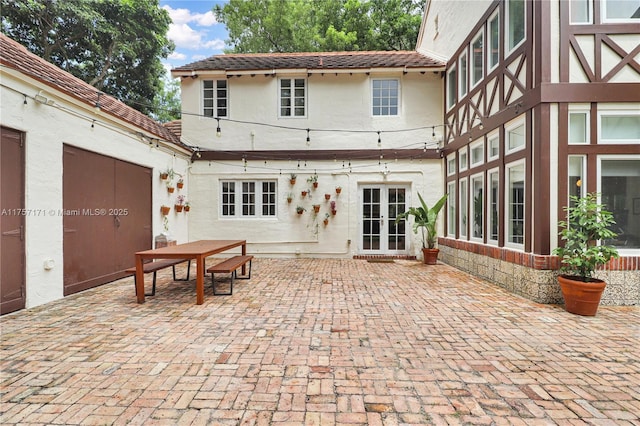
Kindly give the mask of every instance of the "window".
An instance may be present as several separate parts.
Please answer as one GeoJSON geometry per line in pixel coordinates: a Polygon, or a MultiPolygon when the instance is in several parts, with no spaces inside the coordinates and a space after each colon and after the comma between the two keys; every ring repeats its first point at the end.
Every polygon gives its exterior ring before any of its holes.
{"type": "Polygon", "coordinates": [[[500,19],[498,10],[493,16],[489,18],[488,29],[488,69],[491,70],[497,66],[499,62],[499,53],[500,25],[500,19]]]}
{"type": "Polygon", "coordinates": [[[221,215],[224,217],[276,217],[276,181],[222,181],[221,184],[221,215]]]}
{"type": "Polygon", "coordinates": [[[507,212],[506,216],[507,222],[507,241],[513,245],[521,246],[524,242],[524,199],[525,183],[524,179],[525,171],[524,163],[522,162],[517,164],[511,165],[506,168],[507,182],[507,195],[506,193],[507,212]]]}
{"type": "Polygon", "coordinates": [[[506,24],[506,34],[507,52],[510,52],[522,43],[525,37],[525,0],[508,0],[506,4],[507,21],[506,24]]]}
{"type": "Polygon", "coordinates": [[[603,22],[640,22],[640,5],[637,0],[602,0],[602,9],[603,22]]]}
{"type": "Polygon", "coordinates": [[[499,174],[498,170],[493,170],[488,173],[488,187],[489,185],[488,202],[488,241],[497,245],[498,241],[499,219],[498,214],[499,210],[499,206],[498,202],[499,198],[499,174]]]}
{"type": "Polygon", "coordinates": [[[447,73],[447,108],[451,109],[450,108],[455,105],[457,98],[457,75],[456,68],[454,65],[447,73]]]}
{"type": "Polygon", "coordinates": [[[521,119],[519,123],[509,124],[505,127],[505,147],[507,154],[524,148],[525,144],[525,126],[521,119]]]}
{"type": "Polygon", "coordinates": [[[489,135],[488,136],[488,161],[496,159],[499,157],[499,133],[495,132],[489,135]]]}
{"type": "Polygon", "coordinates": [[[589,113],[586,111],[569,111],[569,144],[585,144],[589,143],[589,113]]]}
{"type": "Polygon", "coordinates": [[[459,232],[461,238],[466,239],[467,235],[467,216],[468,212],[467,205],[467,179],[459,180],[459,196],[460,194],[459,203],[459,212],[460,228],[459,232]]]}
{"type": "Polygon", "coordinates": [[[484,180],[483,175],[477,175],[471,178],[472,203],[471,208],[472,222],[471,235],[473,239],[483,240],[484,234],[484,180]]]}
{"type": "Polygon", "coordinates": [[[480,140],[475,142],[470,145],[471,157],[471,167],[474,167],[483,164],[484,160],[484,140],[480,140]]]}
{"type": "MultiPolygon", "coordinates": [[[[600,165],[599,176],[599,190],[602,202],[613,215],[616,222],[613,229],[618,235],[613,241],[608,242],[620,250],[631,249],[640,249],[640,228],[639,224],[640,210],[640,156],[628,155],[624,157],[603,156],[599,158],[600,165]]],[[[620,254],[626,254],[622,250],[620,254]]]]}
{"type": "Polygon", "coordinates": [[[458,151],[459,167],[459,171],[464,171],[468,169],[468,160],[466,146],[458,151]]]}
{"type": "Polygon", "coordinates": [[[450,182],[447,186],[448,190],[447,209],[447,223],[448,227],[447,232],[449,236],[455,237],[456,227],[456,189],[456,182],[450,182]]]}
{"type": "Polygon", "coordinates": [[[228,117],[228,99],[227,80],[203,80],[203,115],[206,117],[228,117]]]}
{"type": "Polygon", "coordinates": [[[484,73],[484,32],[481,30],[472,42],[471,47],[472,72],[471,77],[472,87],[482,80],[484,73]]]}
{"type": "Polygon", "coordinates": [[[372,113],[375,116],[395,116],[399,115],[399,80],[393,79],[374,79],[372,82],[372,104],[373,108],[372,113]]]}
{"type": "Polygon", "coordinates": [[[447,159],[447,174],[448,176],[455,175],[456,171],[456,160],[455,155],[450,155],[447,159]]]}
{"type": "Polygon", "coordinates": [[[591,15],[591,0],[570,0],[569,4],[570,10],[570,24],[590,24],[592,20],[591,15]]]}
{"type": "Polygon", "coordinates": [[[636,144],[640,143],[640,111],[630,112],[608,111],[599,111],[599,133],[600,131],[599,143],[627,143],[636,144]]]}
{"type": "Polygon", "coordinates": [[[280,117],[306,117],[306,79],[280,79],[280,117]]]}
{"type": "Polygon", "coordinates": [[[466,48],[461,55],[459,59],[459,80],[460,78],[459,87],[459,97],[462,98],[467,94],[468,90],[468,68],[467,64],[468,60],[468,52],[466,48]]]}
{"type": "Polygon", "coordinates": [[[585,169],[585,162],[586,158],[583,156],[569,156],[568,159],[569,176],[568,185],[568,196],[582,196],[586,192],[582,189],[587,187],[585,180],[586,176],[585,169]]]}

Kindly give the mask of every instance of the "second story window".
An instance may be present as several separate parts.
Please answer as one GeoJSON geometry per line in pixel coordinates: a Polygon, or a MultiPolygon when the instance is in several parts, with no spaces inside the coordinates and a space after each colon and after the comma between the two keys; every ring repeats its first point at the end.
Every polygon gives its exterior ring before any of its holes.
{"type": "Polygon", "coordinates": [[[506,37],[507,49],[506,47],[507,53],[511,51],[521,44],[521,43],[525,38],[526,20],[525,0],[508,0],[506,4],[507,8],[506,37]]]}
{"type": "Polygon", "coordinates": [[[446,77],[447,85],[447,108],[449,109],[455,105],[457,98],[457,75],[456,68],[454,65],[447,73],[447,79],[446,77]]]}
{"type": "Polygon", "coordinates": [[[280,117],[306,117],[306,79],[281,79],[280,82],[279,92],[280,100],[280,117]]]}
{"type": "Polygon", "coordinates": [[[375,116],[395,116],[399,115],[399,81],[395,79],[374,79],[372,82],[372,114],[375,116]]]}
{"type": "Polygon", "coordinates": [[[206,117],[228,117],[228,99],[227,80],[203,80],[203,115],[206,117]]]}
{"type": "Polygon", "coordinates": [[[602,22],[608,23],[611,22],[640,22],[640,3],[636,0],[604,0],[601,4],[602,10],[602,22]]]}

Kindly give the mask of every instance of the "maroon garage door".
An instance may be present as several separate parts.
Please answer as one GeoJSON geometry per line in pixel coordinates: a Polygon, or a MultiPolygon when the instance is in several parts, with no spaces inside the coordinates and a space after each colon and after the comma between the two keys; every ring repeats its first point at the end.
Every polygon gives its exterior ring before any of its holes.
{"type": "Polygon", "coordinates": [[[25,230],[24,193],[25,186],[24,177],[24,141],[22,133],[2,127],[1,131],[0,160],[0,298],[0,314],[4,314],[25,308],[25,250],[24,235],[25,230]]]}
{"type": "Polygon", "coordinates": [[[64,295],[72,294],[123,277],[123,270],[134,265],[134,252],[151,248],[151,213],[152,195],[151,170],[147,168],[70,146],[65,145],[63,161],[64,255],[64,295]]]}

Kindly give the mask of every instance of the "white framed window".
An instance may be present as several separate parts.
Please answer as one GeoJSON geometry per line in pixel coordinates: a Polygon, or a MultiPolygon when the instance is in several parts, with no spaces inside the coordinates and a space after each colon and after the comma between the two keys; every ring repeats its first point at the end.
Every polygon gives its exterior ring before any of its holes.
{"type": "Polygon", "coordinates": [[[220,210],[221,217],[228,218],[269,217],[275,217],[277,209],[276,198],[276,181],[221,181],[221,199],[220,210]]]}
{"type": "Polygon", "coordinates": [[[524,119],[517,119],[505,125],[505,152],[508,154],[525,148],[526,140],[525,124],[524,119]]]}
{"type": "Polygon", "coordinates": [[[590,113],[588,107],[583,108],[573,109],[569,109],[569,122],[568,131],[569,129],[568,140],[569,144],[588,144],[590,140],[590,113]]]}
{"type": "Polygon", "coordinates": [[[399,111],[400,83],[398,79],[372,79],[372,112],[373,116],[399,116],[399,111]]]}
{"type": "Polygon", "coordinates": [[[598,128],[599,134],[598,143],[609,144],[640,144],[640,108],[633,110],[602,110],[598,111],[598,128]]]}
{"type": "Polygon", "coordinates": [[[228,117],[228,97],[227,80],[202,80],[203,93],[203,116],[208,117],[228,117]]]}
{"type": "Polygon", "coordinates": [[[468,178],[463,179],[459,180],[459,204],[458,202],[459,210],[459,233],[461,239],[467,239],[468,212],[468,178]]]}
{"type": "Polygon", "coordinates": [[[448,236],[455,237],[456,229],[456,224],[457,220],[456,211],[457,200],[456,195],[456,182],[449,182],[447,185],[448,198],[447,199],[447,232],[448,236]]]}
{"type": "Polygon", "coordinates": [[[279,117],[306,117],[306,103],[307,105],[306,96],[306,79],[302,78],[297,78],[293,79],[287,78],[283,78],[279,80],[279,117]]]}
{"type": "Polygon", "coordinates": [[[508,54],[525,41],[526,29],[526,13],[525,0],[507,0],[506,5],[506,18],[505,27],[506,31],[505,38],[506,46],[505,50],[508,54]]]}
{"type": "Polygon", "coordinates": [[[484,163],[484,140],[480,139],[470,144],[471,162],[471,166],[472,168],[480,165],[484,163]]]}
{"type": "Polygon", "coordinates": [[[601,0],[601,14],[603,23],[625,23],[640,22],[640,5],[637,0],[601,0]]]}
{"type": "Polygon", "coordinates": [[[459,99],[463,98],[468,92],[468,50],[469,49],[465,48],[460,56],[458,61],[459,75],[459,99]]]}
{"type": "Polygon", "coordinates": [[[458,159],[459,171],[464,171],[468,169],[468,164],[467,147],[462,147],[458,152],[458,159]]]}
{"type": "Polygon", "coordinates": [[[497,159],[499,156],[499,150],[500,146],[499,135],[498,131],[494,131],[487,136],[487,161],[491,161],[497,159]]]}
{"type": "Polygon", "coordinates": [[[570,16],[570,24],[588,24],[592,23],[592,0],[569,0],[570,16]]]}
{"type": "Polygon", "coordinates": [[[482,241],[484,237],[484,208],[485,204],[484,185],[484,174],[478,174],[471,177],[471,193],[472,197],[471,202],[471,239],[473,240],[482,241]]]}
{"type": "Polygon", "coordinates": [[[603,155],[598,157],[598,180],[597,189],[601,196],[601,201],[613,215],[616,222],[613,229],[618,235],[614,240],[605,242],[616,247],[621,255],[638,255],[640,251],[640,230],[638,226],[640,214],[640,155],[603,155]]]}
{"type": "Polygon", "coordinates": [[[499,9],[497,9],[495,13],[489,18],[487,30],[488,47],[487,54],[488,71],[493,70],[498,65],[500,58],[500,20],[499,9]]]}
{"type": "Polygon", "coordinates": [[[498,169],[493,169],[488,172],[488,194],[487,201],[488,205],[487,209],[488,215],[487,221],[488,225],[488,232],[487,239],[489,243],[497,245],[499,236],[499,199],[500,181],[498,169]]]}
{"type": "Polygon", "coordinates": [[[481,81],[484,75],[484,66],[485,62],[484,55],[484,31],[485,30],[481,29],[472,41],[471,44],[471,59],[472,63],[471,74],[471,86],[474,87],[481,81]]]}
{"type": "Polygon", "coordinates": [[[568,157],[568,195],[581,197],[581,196],[585,195],[586,181],[586,156],[580,155],[573,155],[568,157]]]}
{"type": "Polygon", "coordinates": [[[457,98],[457,69],[455,65],[447,71],[447,108],[450,109],[456,104],[457,98]]]}
{"type": "Polygon", "coordinates": [[[447,175],[450,176],[455,175],[456,171],[456,159],[455,154],[452,154],[447,157],[447,175]]]}
{"type": "Polygon", "coordinates": [[[506,228],[506,240],[505,245],[516,248],[522,248],[524,243],[525,211],[525,206],[524,202],[525,194],[525,165],[524,160],[509,164],[505,167],[506,181],[506,192],[505,196],[506,200],[505,224],[506,228]]]}

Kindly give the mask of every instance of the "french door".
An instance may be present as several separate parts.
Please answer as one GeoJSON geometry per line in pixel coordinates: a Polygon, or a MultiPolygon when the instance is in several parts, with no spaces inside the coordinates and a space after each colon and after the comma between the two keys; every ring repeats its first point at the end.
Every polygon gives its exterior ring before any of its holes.
{"type": "Polygon", "coordinates": [[[395,222],[397,215],[406,211],[407,207],[407,195],[409,191],[408,186],[396,185],[362,185],[360,189],[361,208],[360,213],[360,243],[359,248],[362,254],[381,254],[386,255],[407,254],[407,248],[406,222],[402,219],[397,225],[395,222]]]}

